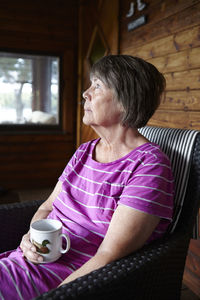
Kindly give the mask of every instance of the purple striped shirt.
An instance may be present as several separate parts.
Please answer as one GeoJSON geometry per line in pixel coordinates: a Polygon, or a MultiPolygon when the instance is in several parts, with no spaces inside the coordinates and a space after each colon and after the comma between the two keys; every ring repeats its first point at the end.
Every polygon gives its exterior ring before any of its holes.
{"type": "Polygon", "coordinates": [[[92,158],[94,149],[98,139],[81,145],[70,161],[59,179],[63,182],[63,190],[54,203],[54,212],[61,221],[67,221],[68,233],[73,232],[74,236],[70,236],[72,243],[73,258],[78,260],[87,258],[94,255],[98,247],[106,233],[113,214],[118,205],[125,205],[149,214],[155,215],[160,217],[160,221],[153,233],[148,242],[160,237],[165,233],[168,226],[172,220],[173,206],[173,178],[169,161],[165,154],[160,150],[158,145],[151,143],[147,143],[139,147],[120,159],[109,163],[99,163],[92,158]],[[77,240],[77,236],[82,237],[77,240]]]}
{"type": "Polygon", "coordinates": [[[106,233],[113,214],[118,205],[125,205],[149,214],[155,215],[160,217],[160,221],[147,243],[162,236],[165,232],[172,219],[173,207],[173,179],[168,158],[162,153],[157,145],[152,143],[147,143],[137,148],[122,158],[109,163],[100,163],[92,159],[94,148],[98,140],[95,140],[84,144],[79,147],[64,170],[59,180],[62,181],[62,191],[53,203],[53,209],[47,218],[52,218],[59,219],[63,225],[63,232],[69,234],[71,241],[71,246],[70,250],[54,263],[42,264],[36,265],[23,258],[20,248],[13,251],[6,252],[0,255],[0,299],[14,299],[19,300],[31,299],[49,290],[54,288],[59,284],[72,272],[78,268],[93,256],[96,252],[106,233]]]}

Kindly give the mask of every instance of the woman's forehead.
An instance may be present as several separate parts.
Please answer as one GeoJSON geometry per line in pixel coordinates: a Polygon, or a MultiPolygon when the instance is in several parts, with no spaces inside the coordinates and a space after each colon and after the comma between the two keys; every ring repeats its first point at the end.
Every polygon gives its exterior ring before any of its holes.
{"type": "Polygon", "coordinates": [[[97,73],[95,73],[91,72],[90,75],[90,80],[92,81],[93,80],[97,80],[98,79],[102,81],[102,80],[101,76],[97,73]]]}
{"type": "Polygon", "coordinates": [[[96,74],[92,74],[90,77],[90,82],[93,82],[100,81],[104,84],[107,85],[107,83],[104,78],[103,78],[100,76],[96,74]]]}

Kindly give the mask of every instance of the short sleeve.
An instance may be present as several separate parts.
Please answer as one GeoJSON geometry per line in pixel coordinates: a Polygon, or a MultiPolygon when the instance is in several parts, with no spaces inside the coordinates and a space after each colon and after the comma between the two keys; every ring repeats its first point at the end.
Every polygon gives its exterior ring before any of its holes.
{"type": "Polygon", "coordinates": [[[74,168],[77,163],[81,158],[82,156],[87,150],[90,144],[90,142],[88,142],[80,145],[79,147],[75,152],[67,164],[61,175],[58,179],[59,181],[64,182],[66,177],[68,176],[69,172],[71,172],[74,168]]]}
{"type": "Polygon", "coordinates": [[[58,179],[59,181],[64,182],[66,177],[76,164],[79,159],[80,154],[81,150],[81,147],[79,147],[75,152],[67,164],[61,175],[58,179]]]}
{"type": "Polygon", "coordinates": [[[141,159],[137,169],[133,173],[130,177],[122,193],[118,204],[122,204],[146,213],[157,216],[164,219],[172,220],[173,210],[173,195],[174,197],[173,182],[174,182],[169,161],[165,155],[161,153],[162,154],[152,159],[152,155],[150,159],[146,156],[141,159]]]}

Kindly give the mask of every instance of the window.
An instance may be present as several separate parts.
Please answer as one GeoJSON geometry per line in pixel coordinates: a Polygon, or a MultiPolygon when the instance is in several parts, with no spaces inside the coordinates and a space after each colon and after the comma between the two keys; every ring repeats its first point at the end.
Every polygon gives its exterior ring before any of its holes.
{"type": "Polygon", "coordinates": [[[60,58],[56,56],[38,55],[32,55],[16,53],[0,52],[0,129],[4,124],[8,128],[13,125],[24,125],[25,127],[34,126],[34,127],[48,125],[57,125],[60,123],[59,110],[60,103],[59,80],[60,58]]]}

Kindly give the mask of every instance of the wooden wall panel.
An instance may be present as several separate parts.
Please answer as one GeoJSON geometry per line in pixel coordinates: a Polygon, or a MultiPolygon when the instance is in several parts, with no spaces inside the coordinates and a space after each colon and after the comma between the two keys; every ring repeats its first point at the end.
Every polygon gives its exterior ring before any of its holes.
{"type": "Polygon", "coordinates": [[[130,1],[121,1],[121,19],[122,23],[120,29],[120,52],[129,54],[141,57],[153,64],[164,74],[167,83],[165,96],[158,111],[153,117],[149,124],[160,126],[166,126],[167,122],[169,127],[192,128],[200,130],[200,115],[199,98],[198,94],[200,87],[200,41],[199,37],[200,31],[200,1],[190,1],[186,0],[182,1],[155,1],[146,1],[148,4],[144,11],[135,13],[133,19],[144,13],[147,15],[148,20],[146,24],[130,32],[127,31],[127,23],[131,21],[125,17],[128,10],[130,1]]]}
{"type": "Polygon", "coordinates": [[[163,0],[158,1],[154,0],[143,1],[148,4],[144,11],[140,12],[136,11],[133,18],[127,19],[126,17],[131,1],[127,0],[121,2],[121,10],[120,8],[121,16],[120,47],[121,51],[127,50],[128,47],[133,49],[131,45],[134,45],[134,47],[138,47],[143,45],[152,41],[156,41],[161,38],[166,37],[171,34],[177,33],[181,31],[199,24],[200,14],[200,5],[199,0],[194,1],[186,0],[173,1],[173,0],[163,0]],[[136,18],[144,12],[148,17],[148,23],[144,26],[139,27],[131,34],[127,30],[127,23],[136,18]],[[170,8],[168,9],[168,13],[164,13],[168,7],[170,3],[170,8]]]}
{"type": "Polygon", "coordinates": [[[104,54],[110,54],[108,53],[117,54],[118,52],[118,0],[82,0],[80,4],[79,27],[79,80],[78,103],[77,126],[77,145],[87,141],[98,137],[91,127],[85,126],[82,122],[83,113],[82,96],[83,91],[88,88],[89,84],[89,74],[90,64],[88,59],[89,51],[92,47],[94,39],[93,40],[94,32],[97,28],[101,35],[102,40],[106,46],[106,50],[104,54]]]}
{"type": "Polygon", "coordinates": [[[158,110],[153,116],[151,119],[151,122],[148,122],[153,126],[165,127],[182,128],[196,128],[200,130],[199,118],[200,116],[199,112],[179,111],[175,111],[171,110],[166,113],[166,110],[158,110]]]}
{"type": "Polygon", "coordinates": [[[167,73],[181,71],[188,70],[200,67],[200,47],[196,48],[194,48],[181,51],[171,54],[160,57],[149,59],[151,60],[147,60],[154,65],[163,73],[167,73]]]}
{"type": "Polygon", "coordinates": [[[183,90],[187,91],[190,90],[198,90],[199,88],[199,79],[200,73],[199,69],[194,69],[192,70],[187,70],[180,72],[176,72],[166,73],[164,74],[167,84],[166,91],[171,91],[176,90],[178,91],[183,90]]]}
{"type": "MultiPolygon", "coordinates": [[[[128,13],[131,1],[127,0],[120,0],[120,26],[119,31],[120,43],[120,53],[124,54],[128,54],[141,57],[153,64],[163,73],[166,79],[166,91],[163,97],[159,108],[148,124],[156,126],[195,129],[200,130],[200,1],[182,0],[165,0],[161,1],[157,0],[143,0],[147,5],[144,10],[139,12],[135,0],[135,14],[131,17],[127,19],[126,14],[128,13]],[[146,24],[131,31],[127,30],[127,24],[143,14],[147,15],[147,22],[146,24]]],[[[199,267],[200,259],[200,240],[191,240],[190,248],[188,254],[184,276],[184,281],[196,294],[200,296],[200,271],[199,267]]]]}
{"type": "Polygon", "coordinates": [[[7,189],[23,189],[45,187],[52,187],[56,184],[58,177],[61,173],[76,147],[76,88],[77,76],[76,72],[77,64],[78,22],[78,0],[58,0],[60,1],[46,0],[40,1],[10,0],[9,2],[1,1],[0,6],[0,50],[4,50],[43,53],[47,53],[60,55],[62,59],[61,71],[61,99],[62,103],[61,107],[62,117],[62,131],[54,132],[40,132],[32,134],[27,132],[19,133],[10,132],[7,134],[0,129],[0,187],[7,189]]]}
{"type": "Polygon", "coordinates": [[[186,263],[186,265],[184,275],[184,283],[188,286],[200,297],[199,289],[200,283],[200,279],[199,281],[200,275],[200,256],[199,258],[200,252],[200,243],[196,242],[198,241],[191,240],[187,258],[186,263]]]}
{"type": "Polygon", "coordinates": [[[164,95],[161,102],[159,109],[162,110],[170,110],[179,111],[177,110],[184,111],[200,111],[200,94],[198,90],[191,90],[187,89],[189,90],[181,90],[167,91],[164,95]]]}
{"type": "Polygon", "coordinates": [[[127,45],[126,51],[127,51],[131,54],[136,56],[140,56],[145,59],[148,59],[152,57],[158,57],[170,54],[175,52],[200,46],[200,41],[199,37],[200,33],[200,27],[198,24],[197,26],[175,33],[159,39],[160,40],[156,40],[156,44],[154,41],[146,43],[138,47],[133,47],[135,48],[130,47],[127,45]]]}

